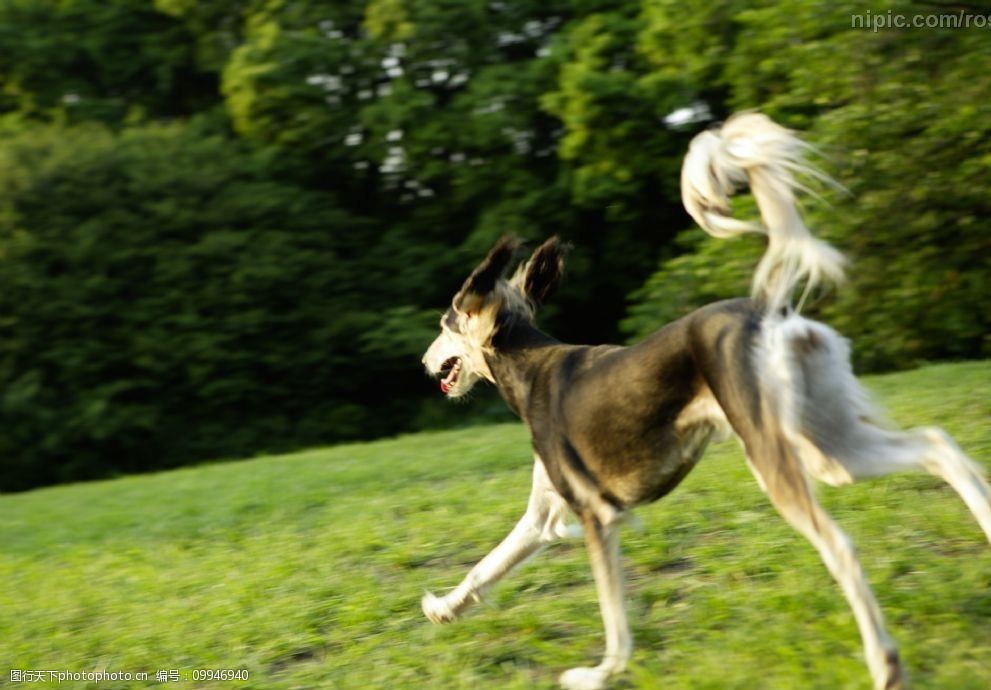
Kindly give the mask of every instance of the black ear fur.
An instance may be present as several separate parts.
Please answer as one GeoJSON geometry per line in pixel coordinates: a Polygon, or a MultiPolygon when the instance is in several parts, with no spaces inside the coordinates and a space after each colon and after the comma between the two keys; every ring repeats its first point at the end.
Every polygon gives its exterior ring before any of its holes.
{"type": "Polygon", "coordinates": [[[485,259],[480,263],[465,281],[461,289],[455,296],[453,303],[456,309],[460,311],[471,311],[475,304],[491,292],[513,259],[521,244],[520,238],[510,235],[503,235],[489,252],[485,259]]]}
{"type": "Polygon", "coordinates": [[[551,297],[557,288],[563,276],[566,253],[570,250],[570,245],[562,243],[559,237],[555,235],[546,241],[536,249],[526,265],[524,279],[522,288],[525,295],[536,304],[541,304],[551,297]]]}

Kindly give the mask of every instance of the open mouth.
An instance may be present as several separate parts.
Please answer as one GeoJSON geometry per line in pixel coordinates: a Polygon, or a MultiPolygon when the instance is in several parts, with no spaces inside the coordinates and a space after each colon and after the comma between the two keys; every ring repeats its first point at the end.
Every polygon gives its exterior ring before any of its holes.
{"type": "Polygon", "coordinates": [[[462,360],[458,357],[451,357],[442,364],[441,368],[441,372],[444,376],[440,383],[440,388],[445,395],[455,386],[462,366],[462,360]]]}

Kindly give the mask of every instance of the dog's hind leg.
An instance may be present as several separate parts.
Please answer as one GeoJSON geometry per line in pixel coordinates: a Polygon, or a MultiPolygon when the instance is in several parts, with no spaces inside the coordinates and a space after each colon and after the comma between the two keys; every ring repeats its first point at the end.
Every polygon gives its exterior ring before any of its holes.
{"type": "Polygon", "coordinates": [[[628,625],[624,601],[623,582],[619,546],[619,526],[616,521],[605,525],[596,517],[590,515],[583,520],[586,544],[588,551],[605,628],[606,648],[604,656],[600,664],[594,667],[569,669],[560,678],[561,686],[568,690],[599,690],[605,687],[608,679],[624,670],[632,652],[632,638],[628,625]]]}
{"type": "Polygon", "coordinates": [[[507,537],[478,563],[455,589],[443,597],[438,597],[430,593],[425,594],[421,602],[423,611],[427,618],[435,623],[452,622],[473,604],[481,601],[487,591],[514,568],[539,550],[545,545],[565,536],[571,536],[574,530],[566,524],[569,513],[569,507],[553,487],[546,473],[542,462],[538,457],[534,466],[532,490],[529,500],[527,511],[507,537]]]}
{"type": "Polygon", "coordinates": [[[780,514],[815,546],[825,564],[842,589],[852,609],[862,637],[866,659],[876,690],[905,690],[907,682],[896,647],[886,630],[882,614],[860,564],[851,541],[816,500],[792,444],[779,433],[755,443],[744,439],[750,465],[760,484],[780,514]]]}
{"type": "Polygon", "coordinates": [[[987,538],[991,543],[991,489],[984,477],[980,466],[963,453],[953,439],[944,430],[934,427],[916,429],[906,432],[892,431],[862,421],[846,438],[844,447],[828,447],[823,452],[827,459],[839,463],[847,472],[851,480],[882,476],[900,471],[921,470],[943,479],[956,491],[979,523],[987,538]]]}
{"type": "Polygon", "coordinates": [[[991,541],[991,490],[978,465],[963,453],[952,438],[940,428],[925,428],[908,435],[910,449],[919,449],[918,461],[922,469],[945,480],[962,498],[980,525],[990,543],[991,541]]]}
{"type": "Polygon", "coordinates": [[[885,428],[876,421],[878,415],[850,368],[846,345],[836,334],[822,324],[792,318],[790,328],[782,342],[787,355],[778,357],[789,365],[778,369],[770,377],[778,379],[774,392],[781,403],[778,414],[785,419],[784,432],[800,452],[803,464],[813,477],[834,485],[909,470],[921,470],[942,478],[959,494],[991,542],[991,490],[979,465],[965,455],[950,436],[939,428],[924,428],[903,432],[885,428]]]}

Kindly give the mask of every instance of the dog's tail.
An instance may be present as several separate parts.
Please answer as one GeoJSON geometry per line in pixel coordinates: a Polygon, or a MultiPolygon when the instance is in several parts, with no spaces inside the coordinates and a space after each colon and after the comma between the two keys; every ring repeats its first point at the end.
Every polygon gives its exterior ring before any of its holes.
{"type": "Polygon", "coordinates": [[[844,258],[837,250],[812,236],[801,217],[795,199],[795,191],[803,188],[794,175],[804,173],[820,179],[829,179],[803,162],[803,154],[808,147],[792,132],[759,113],[746,113],[733,116],[719,129],[706,131],[695,137],[683,163],[681,179],[682,197],[685,208],[701,227],[715,237],[726,238],[749,232],[765,233],[768,237],[768,247],[754,274],[752,296],[762,303],[766,313],[773,313],[789,305],[796,286],[805,280],[807,291],[824,281],[837,282],[843,278],[844,258]],[[750,186],[760,211],[762,223],[743,221],[732,217],[729,197],[746,184],[750,186]]]}

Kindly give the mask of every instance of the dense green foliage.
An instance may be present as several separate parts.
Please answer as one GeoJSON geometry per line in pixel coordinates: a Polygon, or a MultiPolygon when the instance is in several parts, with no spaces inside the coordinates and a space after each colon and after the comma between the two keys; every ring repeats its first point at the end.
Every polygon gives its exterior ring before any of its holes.
{"type": "MultiPolygon", "coordinates": [[[[526,429],[514,424],[407,436],[397,439],[79,485],[0,496],[0,655],[10,668],[140,672],[175,669],[187,680],[195,668],[248,669],[249,680],[175,685],[218,690],[343,689],[554,690],[561,670],[593,661],[603,648],[602,625],[587,557],[580,539],[555,544],[493,589],[487,603],[452,626],[433,626],[419,612],[423,590],[445,591],[506,534],[524,509],[532,470],[526,429]]],[[[753,481],[737,443],[715,445],[682,486],[658,503],[637,511],[643,527],[622,530],[630,619],[636,645],[631,670],[616,687],[645,690],[863,690],[870,687],[854,616],[814,548],[779,517],[753,481]]],[[[915,473],[822,491],[822,501],[853,540],[916,687],[945,690],[987,690],[991,683],[991,547],[959,498],[939,479],[915,473]]],[[[936,366],[867,380],[898,424],[941,424],[991,472],[991,362],[936,366]]],[[[62,683],[65,690],[133,690],[174,686],[152,682],[62,683]]]]}
{"type": "MultiPolygon", "coordinates": [[[[709,299],[740,295],[761,249],[759,242],[714,242],[690,230],[677,189],[680,159],[694,131],[736,109],[758,108],[804,131],[824,152],[823,166],[851,190],[812,210],[816,227],[854,258],[851,285],[816,309],[855,340],[857,363],[872,369],[906,367],[927,359],[987,356],[991,311],[985,285],[991,253],[988,213],[991,45],[982,29],[852,29],[851,16],[866,12],[857,3],[639,0],[459,1],[124,0],[7,0],[0,13],[0,490],[386,433],[444,422],[417,364],[439,310],[488,244],[507,230],[535,240],[557,232],[575,244],[568,282],[542,318],[556,336],[586,342],[635,337],[709,299]],[[698,117],[680,125],[668,116],[694,106],[698,117]]],[[[873,11],[933,12],[931,7],[887,0],[873,11]]]]}
{"type": "MultiPolygon", "coordinates": [[[[758,9],[748,2],[696,3],[701,23],[724,37],[716,50],[688,57],[700,43],[697,35],[679,30],[684,3],[653,1],[644,45],[656,67],[673,69],[672,56],[694,61],[693,71],[701,75],[695,92],[704,100],[713,83],[723,88],[725,109],[759,108],[783,122],[805,130],[824,156],[820,164],[847,189],[824,191],[828,204],[811,204],[811,226],[850,255],[850,281],[832,300],[818,304],[820,315],[852,339],[857,365],[872,370],[911,366],[928,359],[991,355],[991,304],[988,277],[991,273],[991,194],[991,100],[991,44],[986,31],[957,29],[852,30],[853,17],[865,15],[865,5],[852,2],[777,2],[758,9]]],[[[745,291],[760,246],[703,239],[699,231],[689,231],[682,242],[695,253],[665,261],[640,292],[626,324],[628,332],[641,335],[708,298],[745,291]]],[[[933,10],[909,2],[877,2],[869,9],[883,17],[889,10],[909,16],[933,10]]]]}
{"type": "MultiPolygon", "coordinates": [[[[13,231],[6,244],[7,269],[0,273],[0,310],[4,319],[0,355],[9,372],[4,396],[5,429],[0,438],[0,452],[26,483],[89,476],[105,465],[132,471],[190,459],[318,443],[330,427],[343,439],[390,431],[384,419],[400,410],[368,387],[362,365],[390,299],[365,286],[361,243],[374,226],[339,209],[332,196],[285,185],[230,141],[172,125],[129,130],[116,137],[97,127],[34,129],[34,139],[5,149],[8,182],[20,183],[13,212],[28,231],[13,231]]],[[[388,357],[378,366],[401,382],[417,371],[387,370],[388,357]]]]}

